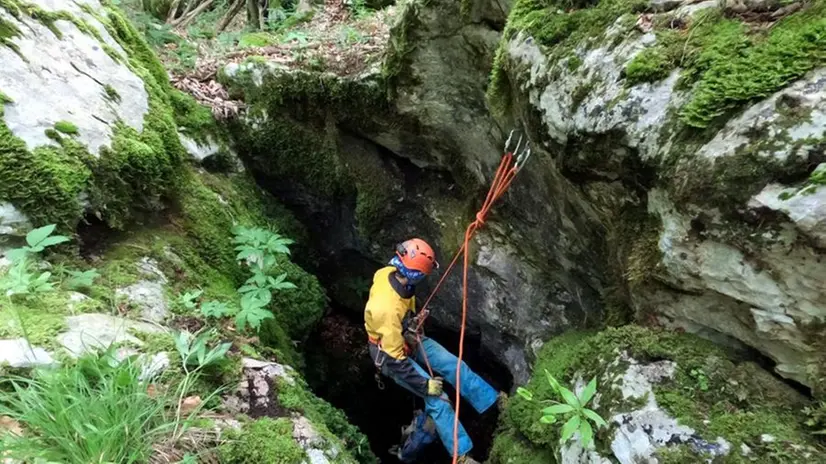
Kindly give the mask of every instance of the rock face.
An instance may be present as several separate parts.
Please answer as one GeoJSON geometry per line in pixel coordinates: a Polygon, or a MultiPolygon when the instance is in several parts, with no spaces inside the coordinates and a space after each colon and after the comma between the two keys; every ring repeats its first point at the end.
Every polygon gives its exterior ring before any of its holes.
{"type": "Polygon", "coordinates": [[[90,153],[99,157],[101,147],[111,143],[115,124],[119,121],[140,132],[143,128],[144,118],[149,109],[148,96],[142,79],[132,72],[125,61],[127,54],[99,21],[82,7],[101,10],[98,0],[85,0],[81,2],[56,2],[48,0],[34,0],[32,4],[48,12],[64,11],[78,20],[78,24],[65,20],[53,22],[53,30],[37,20],[23,15],[15,17],[7,10],[0,11],[0,18],[12,24],[20,33],[13,41],[15,47],[0,47],[0,59],[5,64],[0,75],[0,88],[11,102],[5,106],[3,119],[12,133],[24,141],[30,151],[44,145],[58,144],[45,134],[61,121],[73,124],[77,132],[77,140],[88,147],[90,153]],[[79,25],[94,28],[90,31],[81,31],[79,25]],[[99,34],[101,41],[95,38],[93,34],[99,34]]]}
{"type": "MultiPolygon", "coordinates": [[[[749,38],[742,19],[722,20],[716,1],[702,2],[654,2],[646,14],[618,6],[597,35],[572,27],[569,37],[557,40],[522,20],[531,10],[520,1],[510,18],[491,94],[511,113],[533,112],[539,116],[531,131],[535,142],[545,144],[563,174],[587,193],[593,208],[606,213],[610,254],[621,256],[627,299],[638,317],[687,330],[728,345],[755,348],[777,363],[777,373],[816,389],[822,377],[818,326],[826,317],[823,253],[822,194],[817,188],[826,126],[822,105],[826,87],[826,73],[818,59],[802,59],[803,67],[783,70],[780,57],[749,38]],[[614,201],[636,206],[633,223],[645,225],[626,239],[630,253],[610,241],[611,235],[621,235],[628,218],[610,214],[610,202],[596,193],[606,185],[616,185],[614,201]],[[750,67],[757,81],[771,71],[759,66],[776,66],[783,78],[741,92],[716,85],[717,79],[733,82],[736,66],[750,67]],[[743,56],[713,56],[708,52],[727,25],[735,28],[750,53],[743,56]],[[684,68],[669,58],[674,31],[663,24],[705,37],[685,45],[684,68]],[[710,60],[699,69],[687,56],[710,60]]],[[[793,13],[776,24],[768,43],[774,43],[820,25],[815,21],[820,5],[793,13]]],[[[746,2],[738,14],[749,15],[773,10],[746,2]]],[[[565,16],[548,19],[565,22],[565,16]]]]}
{"type": "MultiPolygon", "coordinates": [[[[414,235],[432,242],[445,265],[461,244],[464,231],[481,205],[498,164],[510,126],[504,131],[486,109],[484,90],[508,6],[506,2],[426,2],[412,1],[399,6],[383,66],[354,77],[292,69],[258,60],[227,66],[223,73],[227,85],[252,108],[244,120],[235,123],[236,149],[264,186],[285,202],[308,227],[320,256],[319,272],[338,302],[360,313],[373,273],[387,262],[396,243],[414,235]],[[328,93],[304,86],[305,82],[318,82],[328,93]]],[[[558,171],[553,160],[540,151],[474,240],[469,285],[470,305],[469,332],[513,371],[516,380],[526,380],[533,346],[570,327],[602,320],[599,298],[605,283],[605,269],[599,266],[602,244],[599,214],[558,171]]],[[[458,330],[461,313],[461,272],[454,273],[434,301],[433,322],[458,330]]],[[[425,299],[431,287],[423,284],[419,297],[425,299]]]]}

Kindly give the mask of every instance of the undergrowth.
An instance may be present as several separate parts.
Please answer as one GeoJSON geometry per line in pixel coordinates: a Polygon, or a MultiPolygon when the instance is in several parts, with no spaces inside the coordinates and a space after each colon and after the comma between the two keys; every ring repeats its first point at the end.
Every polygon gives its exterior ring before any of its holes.
{"type": "Polygon", "coordinates": [[[176,424],[170,418],[165,410],[169,403],[169,398],[149,396],[145,383],[139,381],[141,369],[134,361],[114,362],[110,354],[85,356],[75,364],[55,370],[41,370],[36,372],[33,378],[13,377],[5,379],[0,392],[0,416],[6,416],[20,423],[26,433],[22,436],[7,437],[4,445],[10,458],[33,462],[44,458],[47,462],[120,463],[133,463],[146,462],[151,454],[153,443],[173,430],[176,424]]]}

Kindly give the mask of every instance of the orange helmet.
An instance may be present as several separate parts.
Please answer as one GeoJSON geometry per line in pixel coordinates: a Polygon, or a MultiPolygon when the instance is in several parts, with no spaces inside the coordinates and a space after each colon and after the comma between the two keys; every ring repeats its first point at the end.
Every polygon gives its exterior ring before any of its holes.
{"type": "Polygon", "coordinates": [[[397,246],[396,253],[402,263],[406,268],[424,273],[425,275],[429,275],[434,268],[438,269],[439,265],[436,259],[434,251],[428,243],[421,239],[413,238],[402,243],[397,246]]]}

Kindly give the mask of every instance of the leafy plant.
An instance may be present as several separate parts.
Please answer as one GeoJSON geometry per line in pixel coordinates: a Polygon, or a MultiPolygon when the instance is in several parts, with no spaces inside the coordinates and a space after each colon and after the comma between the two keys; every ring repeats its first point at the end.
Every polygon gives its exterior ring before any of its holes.
{"type": "MultiPolygon", "coordinates": [[[[553,424],[559,422],[558,415],[567,418],[561,430],[561,442],[566,442],[572,438],[575,432],[579,431],[583,447],[587,448],[592,441],[594,435],[592,423],[598,428],[608,426],[604,419],[593,410],[585,407],[595,394],[597,386],[596,378],[593,378],[578,396],[558,382],[546,369],[545,371],[548,381],[554,391],[560,396],[564,403],[553,400],[541,401],[544,403],[549,402],[553,404],[542,409],[542,415],[539,421],[545,424],[553,424]]],[[[516,393],[528,401],[533,401],[533,393],[526,389],[519,386],[516,393]]]]}
{"type": "Polygon", "coordinates": [[[30,231],[26,237],[26,246],[10,250],[7,255],[13,264],[4,275],[0,276],[0,289],[9,299],[15,295],[29,295],[46,292],[53,290],[53,286],[49,281],[52,272],[40,272],[35,269],[29,255],[41,252],[47,248],[68,241],[68,237],[53,234],[56,225],[52,224],[30,231]]]}
{"type": "Polygon", "coordinates": [[[365,41],[364,35],[352,26],[347,26],[340,32],[339,41],[339,45],[352,45],[357,43],[361,43],[365,41]]]}
{"type": "Polygon", "coordinates": [[[201,314],[208,318],[222,318],[234,314],[237,310],[225,303],[214,301],[208,301],[203,303],[200,308],[201,314]]]}
{"type": "Polygon", "coordinates": [[[804,407],[802,411],[805,417],[804,423],[810,430],[811,428],[813,434],[820,435],[826,435],[826,401],[821,401],[811,406],[804,407]]]}
{"type": "Polygon", "coordinates": [[[6,274],[0,280],[0,289],[9,299],[15,295],[30,295],[40,293],[44,293],[53,290],[53,286],[49,281],[51,274],[50,272],[43,272],[38,275],[32,272],[30,262],[25,258],[21,258],[16,261],[8,270],[6,274]]]}
{"type": "Polygon", "coordinates": [[[262,228],[249,228],[238,226],[233,231],[235,235],[233,242],[237,244],[235,248],[238,253],[235,259],[244,260],[262,270],[272,267],[276,262],[276,254],[283,254],[290,255],[288,246],[294,243],[294,241],[262,228]]]}
{"type": "Polygon", "coordinates": [[[42,252],[45,248],[69,241],[69,237],[58,235],[51,236],[56,227],[55,223],[39,228],[35,229],[29,232],[26,237],[27,246],[11,250],[7,255],[10,260],[15,261],[31,253],[37,253],[42,252]]]}
{"type": "Polygon", "coordinates": [[[180,305],[189,310],[193,310],[197,308],[197,300],[203,293],[202,289],[190,292],[186,292],[182,295],[179,296],[177,300],[180,305]]]}
{"type": "Polygon", "coordinates": [[[241,303],[241,309],[236,315],[235,319],[236,325],[239,331],[243,331],[248,325],[257,331],[264,320],[274,317],[273,313],[266,308],[269,304],[272,297],[270,293],[264,293],[265,296],[252,293],[242,296],[241,303]]]}
{"type": "Polygon", "coordinates": [[[707,391],[709,387],[709,380],[705,373],[702,369],[692,369],[689,373],[690,376],[696,380],[698,386],[701,391],[707,391]]]}
{"type": "Polygon", "coordinates": [[[205,332],[195,336],[187,331],[181,331],[176,334],[175,339],[175,346],[181,358],[183,366],[186,372],[190,372],[188,368],[191,366],[195,366],[193,373],[210,365],[223,358],[231,346],[231,343],[224,343],[207,351],[207,341],[209,334],[205,332]]]}
{"type": "Polygon", "coordinates": [[[272,300],[272,292],[293,289],[297,287],[286,280],[287,274],[282,273],[275,277],[269,274],[277,267],[279,254],[290,254],[289,245],[295,242],[274,232],[260,228],[248,228],[239,226],[234,229],[235,236],[232,242],[236,243],[237,259],[246,262],[254,274],[237,290],[241,295],[240,309],[235,316],[235,320],[238,330],[243,331],[248,326],[256,330],[260,329],[262,321],[274,317],[268,306],[272,300]]]}
{"type": "Polygon", "coordinates": [[[81,289],[86,289],[91,287],[96,279],[101,276],[100,275],[95,268],[87,271],[73,271],[69,270],[65,272],[70,276],[65,282],[65,285],[69,288],[74,290],[81,289]]]}

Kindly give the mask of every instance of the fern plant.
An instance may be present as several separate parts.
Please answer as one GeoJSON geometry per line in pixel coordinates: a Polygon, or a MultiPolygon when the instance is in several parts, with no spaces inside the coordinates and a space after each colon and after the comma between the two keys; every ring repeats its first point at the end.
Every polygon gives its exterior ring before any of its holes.
{"type": "MultiPolygon", "coordinates": [[[[562,385],[545,369],[546,377],[554,392],[558,394],[564,402],[559,402],[555,400],[544,400],[540,403],[553,403],[541,409],[542,415],[539,421],[545,424],[554,424],[559,422],[559,417],[566,419],[561,430],[561,440],[564,444],[573,437],[575,432],[579,431],[583,447],[587,448],[593,440],[594,434],[594,427],[598,428],[607,427],[606,421],[595,411],[586,407],[596,393],[597,385],[596,378],[592,379],[578,396],[567,388],[562,385]]],[[[523,387],[518,387],[517,392],[524,400],[533,401],[533,393],[523,387]]]]}

